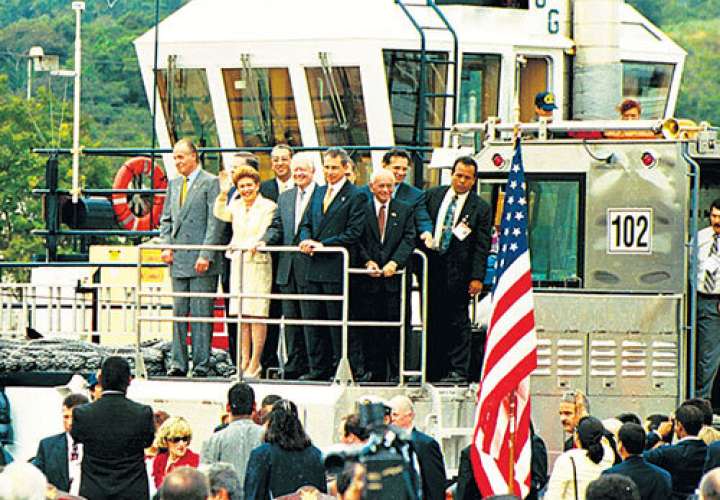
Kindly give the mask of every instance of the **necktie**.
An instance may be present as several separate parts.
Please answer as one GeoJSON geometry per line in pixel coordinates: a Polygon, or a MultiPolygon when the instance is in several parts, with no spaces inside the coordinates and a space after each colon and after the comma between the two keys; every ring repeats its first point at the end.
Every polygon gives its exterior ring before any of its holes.
{"type": "Polygon", "coordinates": [[[323,213],[326,213],[329,206],[332,200],[332,188],[328,185],[326,192],[326,194],[323,201],[323,213]]]}
{"type": "Polygon", "coordinates": [[[296,234],[301,220],[302,220],[302,214],[303,202],[305,191],[298,188],[298,195],[296,199],[295,216],[295,221],[294,226],[296,234]]]}
{"type": "MultiPolygon", "coordinates": [[[[716,269],[713,271],[706,270],[704,281],[704,286],[706,293],[715,293],[717,282],[717,278],[718,270],[716,269]]],[[[720,250],[718,246],[720,243],[720,235],[716,234],[713,237],[713,242],[710,248],[710,251],[708,257],[709,259],[719,254],[720,250]]]]}
{"type": "Polygon", "coordinates": [[[71,449],[70,459],[73,463],[79,459],[79,455],[78,444],[74,442],[71,449]]]}
{"type": "Polygon", "coordinates": [[[185,201],[186,196],[187,196],[188,183],[188,179],[185,175],[183,178],[183,183],[181,192],[180,197],[180,206],[182,207],[185,201]]]}
{"type": "Polygon", "coordinates": [[[380,206],[377,217],[378,221],[378,225],[381,242],[384,240],[384,234],[386,222],[386,205],[384,204],[380,206]]]}
{"type": "Polygon", "coordinates": [[[457,206],[458,196],[454,195],[448,207],[443,224],[443,228],[441,236],[440,249],[441,252],[446,251],[448,248],[451,240],[454,223],[454,214],[457,206]]]}

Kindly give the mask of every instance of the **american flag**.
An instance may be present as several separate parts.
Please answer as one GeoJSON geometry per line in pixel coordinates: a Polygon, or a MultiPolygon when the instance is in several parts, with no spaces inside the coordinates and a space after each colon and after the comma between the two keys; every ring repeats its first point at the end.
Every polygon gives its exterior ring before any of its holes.
{"type": "Polygon", "coordinates": [[[491,300],[491,313],[485,350],[481,382],[479,390],[471,458],[475,479],[483,496],[512,493],[524,498],[529,492],[531,477],[530,398],[529,377],[537,365],[536,350],[537,342],[535,330],[531,270],[527,233],[528,213],[527,191],[522,161],[520,140],[518,139],[505,190],[499,241],[499,249],[491,300]]]}

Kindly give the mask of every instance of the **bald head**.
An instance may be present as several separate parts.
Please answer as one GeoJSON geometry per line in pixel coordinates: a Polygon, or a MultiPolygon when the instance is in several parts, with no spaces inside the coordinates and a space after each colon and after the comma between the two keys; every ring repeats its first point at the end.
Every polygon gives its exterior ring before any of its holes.
{"type": "Polygon", "coordinates": [[[389,403],[391,410],[391,423],[396,426],[404,429],[411,430],[414,426],[414,420],[415,414],[414,405],[408,397],[403,395],[398,395],[391,399],[389,403]]]}
{"type": "Polygon", "coordinates": [[[204,474],[194,468],[183,466],[171,472],[165,479],[162,486],[159,491],[161,500],[205,500],[210,493],[207,479],[204,474]]]}
{"type": "Polygon", "coordinates": [[[720,500],[720,468],[716,468],[709,471],[702,479],[699,490],[700,490],[700,500],[720,500]]]}
{"type": "Polygon", "coordinates": [[[394,176],[389,170],[384,169],[373,172],[369,185],[370,188],[378,202],[383,204],[388,202],[392,195],[394,187],[394,176]]]}

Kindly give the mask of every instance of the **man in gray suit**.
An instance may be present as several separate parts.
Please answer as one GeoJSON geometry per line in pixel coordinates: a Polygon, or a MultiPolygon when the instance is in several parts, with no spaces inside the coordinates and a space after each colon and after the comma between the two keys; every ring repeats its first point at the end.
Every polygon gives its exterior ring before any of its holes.
{"type": "MultiPolygon", "coordinates": [[[[219,191],[219,184],[216,177],[204,171],[199,164],[197,149],[190,139],[180,139],[173,149],[173,156],[179,176],[169,182],[166,200],[161,220],[160,238],[166,244],[220,245],[222,223],[213,215],[213,206],[219,191]]],[[[218,277],[222,269],[222,258],[219,252],[208,251],[164,249],[160,258],[170,266],[173,291],[180,292],[212,293],[217,291],[218,277]]],[[[210,352],[212,332],[212,323],[192,323],[192,336],[193,376],[203,377],[209,374],[208,360],[210,352]]],[[[171,365],[168,376],[184,376],[188,373],[187,322],[174,322],[171,365]]],[[[213,298],[174,297],[174,316],[213,317],[213,298]]]]}
{"type": "MultiPolygon", "coordinates": [[[[291,163],[294,187],[280,194],[278,198],[276,210],[271,224],[263,238],[261,244],[293,246],[299,245],[299,227],[315,188],[314,180],[315,166],[312,157],[300,155],[294,156],[291,163]]],[[[300,286],[306,285],[307,260],[298,253],[282,252],[276,254],[278,259],[276,282],[282,293],[296,294],[300,292],[300,286]]],[[[303,326],[298,325],[285,325],[287,352],[287,362],[285,366],[284,379],[296,379],[307,373],[308,365],[303,326]]],[[[302,302],[295,300],[283,300],[282,311],[285,318],[301,318],[302,302]]]]}

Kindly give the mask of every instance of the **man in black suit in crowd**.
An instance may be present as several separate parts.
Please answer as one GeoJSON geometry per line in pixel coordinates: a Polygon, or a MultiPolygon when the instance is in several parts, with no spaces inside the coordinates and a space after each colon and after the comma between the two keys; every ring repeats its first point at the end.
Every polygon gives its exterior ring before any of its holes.
{"type": "MultiPolygon", "coordinates": [[[[275,176],[271,179],[262,182],[260,186],[260,195],[277,203],[280,194],[293,188],[293,181],[290,166],[293,152],[290,146],[286,144],[278,144],[271,150],[271,167],[275,176]]],[[[261,360],[261,364],[265,369],[278,367],[278,354],[279,326],[275,324],[268,324],[265,344],[261,360]]],[[[272,319],[279,319],[283,312],[281,300],[271,300],[268,317],[272,319]]],[[[273,276],[277,275],[278,254],[274,254],[272,262],[273,276]]],[[[280,293],[280,288],[277,281],[273,281],[271,293],[280,293]]]]}
{"type": "Polygon", "coordinates": [[[427,350],[427,374],[429,380],[450,383],[467,383],[470,357],[470,343],[471,327],[469,317],[469,299],[481,292],[490,244],[491,216],[489,205],[473,191],[477,173],[477,164],[471,156],[464,156],[457,159],[452,168],[451,185],[433,188],[427,192],[427,206],[430,217],[434,222],[433,249],[428,251],[429,267],[429,280],[427,350]]]}
{"type": "Polygon", "coordinates": [[[697,407],[683,404],[675,412],[675,431],[678,441],[672,445],[663,446],[644,452],[646,461],[668,471],[672,479],[672,498],[677,500],[686,498],[694,492],[698,485],[702,476],[707,447],[697,435],[703,424],[703,414],[697,407]]]}
{"type": "Polygon", "coordinates": [[[672,482],[670,473],[663,469],[646,461],[642,454],[645,448],[646,434],[642,426],[634,423],[625,423],[620,429],[618,435],[618,442],[619,452],[624,461],[604,471],[603,474],[620,474],[629,477],[638,487],[642,500],[665,500],[672,497],[672,482]]]}
{"type": "MultiPolygon", "coordinates": [[[[385,169],[373,174],[369,185],[373,195],[371,200],[365,204],[365,222],[357,250],[358,266],[371,270],[373,274],[353,277],[359,284],[354,288],[361,292],[353,298],[359,302],[360,318],[364,321],[398,321],[400,317],[401,276],[395,274],[399,270],[405,268],[414,248],[415,232],[414,215],[410,206],[392,198],[394,179],[392,173],[385,169]]],[[[366,368],[371,374],[370,379],[377,381],[389,381],[399,378],[399,329],[395,327],[374,327],[357,333],[364,339],[366,368]]]]}
{"type": "Polygon", "coordinates": [[[73,416],[73,408],[88,403],[88,398],[81,394],[70,394],[63,400],[62,409],[64,432],[41,439],[36,455],[31,462],[44,473],[49,483],[53,485],[59,490],[77,495],[80,483],[80,466],[82,458],[82,445],[76,442],[70,434],[73,416]]]}
{"type": "MultiPolygon", "coordinates": [[[[271,224],[259,245],[273,245],[296,246],[300,243],[300,225],[316,187],[314,180],[315,166],[311,157],[298,155],[292,159],[292,167],[294,187],[279,196],[275,213],[271,224]]],[[[293,294],[300,293],[301,287],[306,286],[306,280],[308,259],[302,255],[292,252],[278,252],[273,257],[277,262],[277,271],[274,278],[282,293],[293,294]]],[[[305,328],[301,325],[285,325],[287,356],[284,379],[296,379],[306,374],[308,370],[307,351],[305,345],[305,328]]],[[[297,300],[283,300],[282,304],[283,314],[286,319],[302,318],[301,308],[306,306],[297,300]]]]}
{"type": "Polygon", "coordinates": [[[100,381],[103,388],[103,397],[92,403],[74,408],[71,435],[74,440],[83,444],[82,474],[79,495],[94,500],[142,500],[149,498],[148,479],[144,458],[144,450],[152,444],[155,432],[152,408],[126,399],[127,388],[130,382],[130,368],[126,359],[116,356],[105,358],[101,368],[100,381]]]}
{"type": "MultiPolygon", "coordinates": [[[[343,259],[340,253],[315,253],[316,249],[326,246],[341,246],[349,250],[356,246],[363,228],[366,197],[359,195],[356,187],[346,180],[345,172],[349,159],[347,152],[341,148],[329,148],[323,158],[323,168],[326,184],[315,190],[300,229],[300,249],[309,259],[306,286],[302,288],[303,293],[338,295],[342,293],[343,277],[343,259]]],[[[301,380],[327,380],[334,374],[342,354],[341,327],[325,328],[313,325],[306,328],[306,346],[308,351],[309,371],[301,380]]],[[[307,301],[308,307],[303,312],[304,319],[341,319],[343,305],[338,301],[307,301]]],[[[350,360],[355,379],[361,381],[366,377],[362,356],[362,350],[350,336],[353,345],[349,345],[350,360]]]]}
{"type": "Polygon", "coordinates": [[[414,425],[415,410],[412,402],[407,396],[396,396],[389,401],[391,408],[391,423],[396,426],[409,432],[412,445],[419,462],[423,496],[423,500],[444,500],[446,483],[447,481],[443,456],[438,442],[430,436],[418,430],[414,425]]]}
{"type": "MultiPolygon", "coordinates": [[[[233,155],[231,171],[242,166],[249,166],[259,171],[259,160],[253,153],[242,151],[233,155]]],[[[237,365],[237,322],[227,322],[228,344],[228,348],[233,364],[237,365]]],[[[223,269],[221,279],[222,288],[224,293],[229,293],[230,289],[230,258],[223,258],[223,269]]],[[[228,245],[232,238],[232,224],[222,222],[222,232],[221,245],[228,245]]],[[[239,194],[234,186],[228,194],[227,200],[228,205],[239,194]]],[[[230,317],[230,298],[224,298],[224,305],[226,317],[230,317]]]]}

